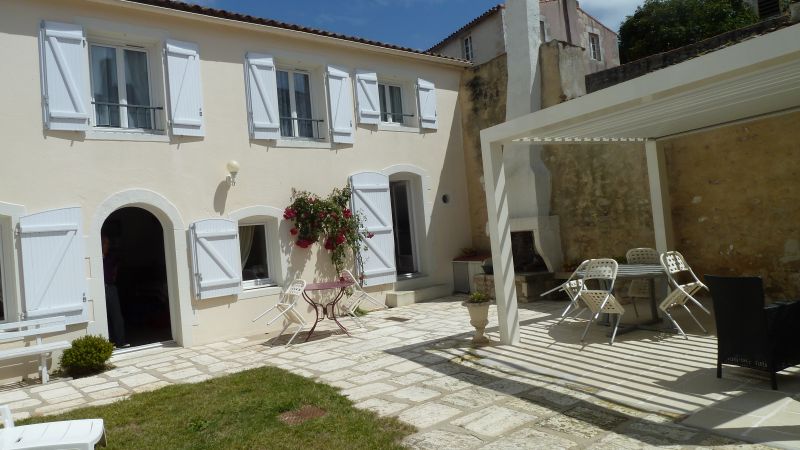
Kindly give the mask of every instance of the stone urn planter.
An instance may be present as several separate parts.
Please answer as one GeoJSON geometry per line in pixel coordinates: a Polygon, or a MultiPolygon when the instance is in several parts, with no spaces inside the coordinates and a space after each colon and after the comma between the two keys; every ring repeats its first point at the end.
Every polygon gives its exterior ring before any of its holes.
{"type": "Polygon", "coordinates": [[[479,292],[473,292],[468,299],[461,304],[466,307],[470,316],[470,323],[475,329],[475,333],[472,340],[473,344],[480,345],[486,344],[490,342],[489,338],[485,336],[485,329],[488,324],[488,313],[491,300],[487,295],[479,292]]]}

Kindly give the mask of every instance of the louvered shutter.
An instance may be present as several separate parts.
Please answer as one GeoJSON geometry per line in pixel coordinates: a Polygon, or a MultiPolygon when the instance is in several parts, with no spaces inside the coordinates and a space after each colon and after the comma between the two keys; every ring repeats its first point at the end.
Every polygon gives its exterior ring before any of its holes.
{"type": "Polygon", "coordinates": [[[358,110],[358,122],[362,124],[378,124],[380,120],[380,108],[377,73],[373,72],[359,70],[356,74],[356,86],[358,110]]]}
{"type": "Polygon", "coordinates": [[[435,87],[433,83],[419,78],[417,83],[420,120],[420,126],[425,129],[430,129],[434,130],[438,129],[436,98],[435,87]]]}
{"type": "Polygon", "coordinates": [[[40,50],[42,77],[44,118],[46,127],[51,130],[63,130],[82,131],[87,130],[89,125],[88,58],[83,28],[78,25],[43,21],[40,36],[40,50]]]}
{"type": "Polygon", "coordinates": [[[199,53],[197,45],[192,43],[168,40],[165,48],[168,83],[168,94],[169,98],[171,130],[173,135],[204,136],[202,91],[201,87],[199,53]]]}
{"type": "Polygon", "coordinates": [[[77,207],[46,211],[22,217],[19,221],[19,235],[22,265],[22,282],[24,293],[24,312],[27,319],[57,316],[66,316],[68,324],[88,321],[86,297],[86,279],[84,253],[84,243],[81,227],[81,209],[77,207]]]}
{"type": "Polygon", "coordinates": [[[194,266],[195,294],[199,299],[205,299],[238,294],[241,292],[241,261],[238,230],[238,223],[227,219],[206,219],[194,223],[191,227],[193,262],[194,266]]]}
{"type": "Polygon", "coordinates": [[[278,109],[276,77],[276,71],[273,59],[270,55],[248,53],[246,57],[246,82],[248,94],[248,107],[251,137],[255,139],[269,139],[274,140],[280,138],[280,127],[278,109]]]}
{"type": "Polygon", "coordinates": [[[332,141],[336,143],[353,143],[353,105],[351,79],[349,73],[342,69],[331,66],[328,66],[327,70],[328,88],[328,101],[330,109],[331,135],[332,141]]]}
{"type": "Polygon", "coordinates": [[[373,233],[373,237],[366,240],[366,248],[362,254],[364,265],[361,269],[365,286],[372,286],[396,282],[396,270],[394,250],[394,239],[389,180],[385,174],[370,172],[365,172],[351,176],[352,202],[353,210],[362,214],[365,218],[364,231],[373,233]]]}

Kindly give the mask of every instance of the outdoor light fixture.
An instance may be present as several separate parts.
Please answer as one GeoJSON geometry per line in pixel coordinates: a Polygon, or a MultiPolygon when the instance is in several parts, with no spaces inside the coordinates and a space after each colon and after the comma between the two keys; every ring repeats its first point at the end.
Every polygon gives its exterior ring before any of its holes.
{"type": "Polygon", "coordinates": [[[240,167],[239,163],[235,160],[228,161],[226,166],[229,173],[228,179],[230,186],[235,186],[236,182],[236,178],[238,174],[240,167]]]}

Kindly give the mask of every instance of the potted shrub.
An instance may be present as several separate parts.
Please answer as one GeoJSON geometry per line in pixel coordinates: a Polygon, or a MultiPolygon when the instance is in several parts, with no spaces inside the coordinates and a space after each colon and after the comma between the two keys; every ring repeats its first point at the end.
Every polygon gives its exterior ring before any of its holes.
{"type": "Polygon", "coordinates": [[[475,333],[472,340],[473,344],[485,344],[491,342],[485,335],[485,329],[488,324],[488,312],[491,301],[490,297],[486,293],[476,291],[470,294],[469,298],[461,304],[468,309],[470,316],[470,323],[475,329],[475,333]]]}

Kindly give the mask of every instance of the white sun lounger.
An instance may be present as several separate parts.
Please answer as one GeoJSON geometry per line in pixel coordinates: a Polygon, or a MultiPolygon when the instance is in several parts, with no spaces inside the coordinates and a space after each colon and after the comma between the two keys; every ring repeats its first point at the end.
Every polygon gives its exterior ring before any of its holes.
{"type": "Polygon", "coordinates": [[[13,420],[10,409],[5,405],[0,405],[0,414],[3,420],[4,428],[0,430],[0,449],[7,450],[19,450],[23,449],[30,450],[93,450],[97,444],[105,446],[105,439],[104,424],[102,419],[92,419],[61,421],[19,426],[15,426],[13,420]]]}

